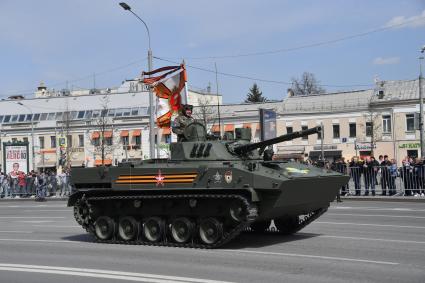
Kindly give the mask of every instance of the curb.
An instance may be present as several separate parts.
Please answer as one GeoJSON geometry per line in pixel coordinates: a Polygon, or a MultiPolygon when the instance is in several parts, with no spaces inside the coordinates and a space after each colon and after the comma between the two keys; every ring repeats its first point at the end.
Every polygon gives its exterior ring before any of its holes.
{"type": "Polygon", "coordinates": [[[18,198],[20,199],[13,198],[9,198],[5,199],[5,198],[0,199],[0,203],[3,202],[19,202],[23,201],[26,202],[30,201],[35,202],[39,202],[56,201],[66,201],[69,199],[67,198],[51,198],[47,197],[49,198],[45,198],[45,201],[36,201],[36,199],[34,198],[18,198]]]}
{"type": "Polygon", "coordinates": [[[395,196],[391,197],[375,196],[349,196],[345,197],[341,197],[341,200],[366,201],[373,201],[394,202],[408,202],[425,203],[425,198],[423,197],[415,197],[395,196]]]}

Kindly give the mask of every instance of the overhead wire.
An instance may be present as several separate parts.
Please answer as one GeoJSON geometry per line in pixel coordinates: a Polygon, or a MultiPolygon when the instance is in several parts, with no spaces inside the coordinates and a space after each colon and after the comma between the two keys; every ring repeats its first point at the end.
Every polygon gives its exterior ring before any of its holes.
{"type": "MultiPolygon", "coordinates": [[[[249,80],[254,81],[284,85],[292,85],[292,82],[273,80],[266,79],[243,75],[229,73],[221,72],[217,72],[219,74],[224,76],[237,78],[249,80]]],[[[374,84],[356,84],[344,85],[322,84],[318,84],[319,86],[328,87],[337,87],[335,88],[342,87],[348,87],[346,88],[353,87],[369,87],[373,85],[374,84]]],[[[188,64],[186,64],[186,67],[193,69],[211,73],[216,73],[216,71],[214,70],[201,67],[195,66],[188,64]]],[[[154,55],[154,59],[155,59],[175,64],[179,64],[178,62],[155,56],[154,55]]]]}
{"type": "Polygon", "coordinates": [[[187,57],[170,57],[162,56],[162,58],[167,59],[182,59],[193,60],[224,59],[246,57],[268,55],[272,54],[283,53],[321,46],[335,43],[369,35],[372,34],[381,32],[400,27],[416,22],[420,20],[425,20],[425,16],[418,16],[420,17],[410,20],[408,20],[402,23],[389,25],[364,32],[349,35],[329,40],[306,44],[293,47],[284,48],[273,50],[244,53],[214,56],[187,57]]]}

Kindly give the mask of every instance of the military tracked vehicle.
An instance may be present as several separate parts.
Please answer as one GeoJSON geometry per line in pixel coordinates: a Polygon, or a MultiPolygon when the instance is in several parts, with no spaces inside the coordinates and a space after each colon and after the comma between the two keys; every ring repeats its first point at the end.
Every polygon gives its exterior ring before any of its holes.
{"type": "Polygon", "coordinates": [[[273,160],[267,146],[320,132],[320,127],[295,132],[257,143],[250,143],[251,135],[250,129],[236,129],[236,140],[220,140],[210,137],[202,124],[195,122],[185,128],[183,141],[170,144],[170,158],[166,160],[147,160],[138,164],[124,163],[116,167],[81,168],[72,170],[72,181],[76,191],[69,197],[68,206],[74,207],[74,214],[76,221],[100,242],[111,243],[158,245],[200,248],[217,248],[237,237],[240,232],[247,230],[261,232],[270,228],[271,222],[278,233],[287,234],[295,233],[324,213],[337,194],[340,187],[348,182],[348,177],[326,169],[305,165],[295,162],[281,162],[273,160]]]}

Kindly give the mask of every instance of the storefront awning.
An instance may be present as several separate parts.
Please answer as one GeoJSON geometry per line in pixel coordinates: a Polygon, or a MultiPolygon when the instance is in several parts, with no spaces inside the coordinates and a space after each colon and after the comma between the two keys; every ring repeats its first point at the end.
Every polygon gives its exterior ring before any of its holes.
{"type": "Polygon", "coordinates": [[[211,129],[211,132],[214,132],[212,133],[216,132],[220,132],[220,128],[219,125],[213,125],[211,129]]]}
{"type": "Polygon", "coordinates": [[[132,135],[133,137],[140,136],[141,136],[141,130],[139,129],[134,130],[132,131],[132,135]]]}
{"type": "Polygon", "coordinates": [[[112,136],[112,131],[105,131],[104,134],[104,138],[111,138],[112,136]]]}
{"type": "MultiPolygon", "coordinates": [[[[112,164],[112,160],[110,159],[104,159],[104,165],[110,165],[112,164]]],[[[100,166],[102,165],[102,161],[101,159],[97,159],[96,161],[95,159],[95,166],[100,166]]]]}
{"type": "Polygon", "coordinates": [[[128,137],[129,135],[129,131],[127,130],[122,130],[120,134],[121,137],[128,137]]]}
{"type": "Polygon", "coordinates": [[[100,135],[99,131],[96,131],[92,133],[92,139],[96,139],[100,137],[100,135]]]}
{"type": "Polygon", "coordinates": [[[233,132],[234,130],[234,124],[228,124],[224,126],[224,131],[227,132],[233,132]]]}

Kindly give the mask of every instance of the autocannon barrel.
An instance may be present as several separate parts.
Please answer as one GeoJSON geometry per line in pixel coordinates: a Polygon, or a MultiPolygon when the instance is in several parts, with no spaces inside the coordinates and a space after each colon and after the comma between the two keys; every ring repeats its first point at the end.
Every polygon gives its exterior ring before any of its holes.
{"type": "Polygon", "coordinates": [[[264,148],[271,145],[282,142],[287,141],[289,141],[297,138],[302,137],[321,132],[321,128],[322,127],[319,126],[305,130],[299,131],[283,135],[267,140],[259,142],[243,145],[239,146],[234,149],[234,152],[238,154],[243,154],[259,148],[264,148]]]}

